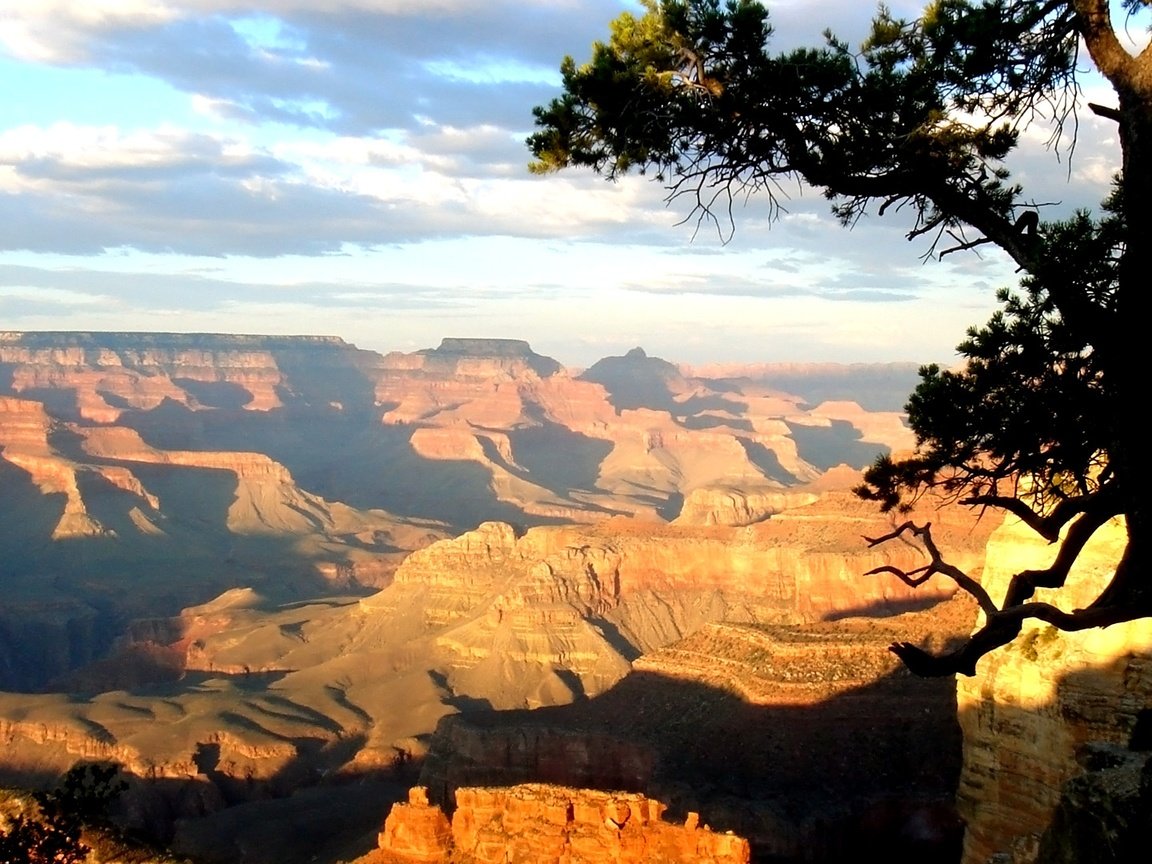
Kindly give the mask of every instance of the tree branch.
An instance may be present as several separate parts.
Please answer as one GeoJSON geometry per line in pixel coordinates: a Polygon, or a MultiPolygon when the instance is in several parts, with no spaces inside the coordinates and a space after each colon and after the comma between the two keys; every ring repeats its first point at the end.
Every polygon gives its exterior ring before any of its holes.
{"type": "Polygon", "coordinates": [[[1073,6],[1078,16],[1079,29],[1092,60],[1103,75],[1118,88],[1130,89],[1135,66],[1134,59],[1121,44],[1112,26],[1108,0],[1073,0],[1073,6]]]}
{"type": "Polygon", "coordinates": [[[1092,510],[1106,511],[1105,521],[1113,515],[1117,515],[1120,511],[1116,508],[1107,506],[1109,496],[1106,489],[1102,489],[1089,494],[1062,499],[1047,515],[1042,516],[1034,510],[1021,498],[995,495],[978,495],[963,499],[957,503],[967,506],[991,506],[1014,515],[1039,535],[1050,542],[1056,541],[1062,528],[1079,514],[1092,510]]]}
{"type": "Polygon", "coordinates": [[[866,572],[864,575],[875,575],[881,573],[890,573],[911,587],[915,588],[927,581],[936,572],[929,565],[909,571],[904,571],[892,565],[883,565],[866,572]],[[919,577],[914,574],[924,574],[919,577]]]}
{"type": "Polygon", "coordinates": [[[961,243],[958,245],[941,251],[938,256],[941,260],[945,255],[960,251],[964,251],[969,250],[981,245],[994,242],[990,237],[982,237],[975,240],[961,243]]]}
{"type": "Polygon", "coordinates": [[[910,571],[903,571],[890,565],[884,565],[867,572],[865,576],[884,572],[893,573],[901,578],[906,584],[914,586],[924,583],[931,575],[939,573],[953,579],[960,588],[974,597],[986,615],[990,617],[999,611],[985,589],[974,579],[955,566],[944,561],[931,536],[931,522],[919,527],[909,520],[903,523],[888,534],[875,538],[864,537],[870,549],[901,536],[907,532],[919,538],[930,558],[930,565],[910,571]],[[911,574],[924,573],[924,577],[916,578],[911,574]]]}
{"type": "Polygon", "coordinates": [[[1003,606],[1007,608],[1018,605],[1032,597],[1036,588],[1058,588],[1063,586],[1072,566],[1092,535],[1116,514],[1108,510],[1102,509],[1083,513],[1073,524],[1066,535],[1054,560],[1049,567],[1041,570],[1025,570],[1015,575],[1010,582],[1003,606]]]}
{"type": "Polygon", "coordinates": [[[1097,103],[1089,102],[1088,107],[1091,111],[1099,116],[1112,120],[1118,123],[1122,120],[1122,114],[1118,109],[1107,106],[1101,105],[1097,103]]]}
{"type": "Polygon", "coordinates": [[[935,656],[908,642],[893,643],[889,647],[914,674],[925,677],[941,677],[955,674],[976,675],[976,662],[986,654],[1012,641],[1019,633],[1025,620],[1032,618],[1043,621],[1061,630],[1071,632],[1116,624],[1147,617],[1150,609],[1128,605],[1117,605],[1079,609],[1069,613],[1047,603],[1027,603],[1006,609],[992,617],[959,648],[946,654],[935,656]]]}

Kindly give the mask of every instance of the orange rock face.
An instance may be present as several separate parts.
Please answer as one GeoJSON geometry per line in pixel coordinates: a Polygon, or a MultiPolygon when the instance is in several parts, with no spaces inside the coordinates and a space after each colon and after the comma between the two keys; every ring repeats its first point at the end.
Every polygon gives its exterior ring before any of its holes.
{"type": "Polygon", "coordinates": [[[378,857],[384,860],[393,859],[414,864],[447,864],[451,850],[452,826],[442,810],[429,804],[426,790],[422,787],[416,787],[409,791],[408,802],[394,805],[385,822],[385,826],[378,839],[380,849],[384,855],[378,857]]]}
{"type": "Polygon", "coordinates": [[[484,864],[503,864],[510,861],[537,864],[648,864],[655,861],[670,864],[747,864],[751,857],[748,841],[734,835],[714,833],[691,812],[683,825],[664,821],[665,805],[636,793],[610,792],[533,784],[504,788],[461,788],[456,792],[456,806],[450,826],[441,809],[429,805],[424,788],[411,789],[409,803],[394,805],[379,839],[381,849],[360,861],[394,864],[438,864],[452,860],[484,864]]]}
{"type": "MultiPolygon", "coordinates": [[[[495,517],[532,524],[597,521],[617,513],[670,520],[688,497],[684,521],[696,524],[749,524],[778,512],[782,493],[813,482],[838,459],[859,468],[880,452],[906,446],[908,431],[893,411],[868,411],[845,401],[822,403],[748,381],[713,382],[666,373],[671,364],[644,356],[617,359],[604,383],[572,374],[517,340],[447,340],[437,349],[383,357],[332,338],[165,334],[0,332],[0,360],[8,374],[7,394],[41,404],[46,420],[89,438],[85,447],[100,460],[142,457],[150,463],[243,471],[280,470],[329,499],[373,506],[446,521],[461,529],[495,517]],[[304,423],[339,424],[347,442],[339,461],[322,451],[339,440],[301,427],[304,423]],[[154,453],[123,438],[123,431],[137,431],[154,453]],[[258,451],[265,461],[245,467],[242,451],[258,451]],[[714,490],[736,490],[723,501],[714,490]]],[[[82,507],[83,492],[68,492],[71,509],[63,534],[97,537],[106,526],[82,507]]],[[[37,418],[0,410],[0,428],[19,438],[37,418]]],[[[70,486],[66,470],[37,463],[25,452],[23,467],[44,476],[57,472],[53,489],[70,486]]]]}

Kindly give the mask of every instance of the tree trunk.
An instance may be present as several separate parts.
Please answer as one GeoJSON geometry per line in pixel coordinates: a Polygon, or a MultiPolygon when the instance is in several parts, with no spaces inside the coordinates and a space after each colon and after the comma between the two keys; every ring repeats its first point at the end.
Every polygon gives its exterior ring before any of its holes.
{"type": "Polygon", "coordinates": [[[1147,400],[1148,388],[1144,370],[1148,362],[1149,325],[1147,316],[1140,307],[1152,291],[1152,81],[1148,87],[1139,87],[1140,92],[1120,90],[1120,137],[1123,156],[1121,186],[1126,238],[1119,270],[1119,287],[1117,293],[1117,330],[1109,345],[1097,347],[1107,352],[1106,370],[1111,388],[1114,450],[1109,456],[1125,502],[1129,540],[1125,584],[1115,586],[1128,596],[1119,602],[1133,602],[1152,614],[1152,583],[1147,550],[1152,539],[1152,511],[1148,510],[1152,487],[1152,452],[1148,431],[1137,419],[1137,408],[1147,400]]]}

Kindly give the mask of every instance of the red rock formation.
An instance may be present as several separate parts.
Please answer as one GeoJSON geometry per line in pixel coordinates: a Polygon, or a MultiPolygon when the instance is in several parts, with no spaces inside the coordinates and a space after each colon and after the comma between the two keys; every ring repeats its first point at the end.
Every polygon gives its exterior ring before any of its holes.
{"type": "MultiPolygon", "coordinates": [[[[216,428],[202,419],[219,410],[274,415],[291,410],[314,421],[340,415],[407,428],[413,470],[424,460],[454,463],[438,476],[467,478],[467,495],[450,479],[446,495],[428,488],[425,513],[464,525],[494,514],[474,511],[487,497],[522,512],[528,522],[597,520],[613,513],[669,518],[676,496],[715,486],[781,488],[816,480],[819,473],[805,458],[792,429],[850,423],[876,450],[899,445],[908,437],[896,414],[866,412],[846,403],[828,403],[812,413],[802,397],[778,393],[748,382],[711,389],[708,381],[671,375],[655,398],[617,407],[603,384],[576,378],[517,340],[446,340],[439,349],[384,357],[353,348],[338,339],[180,334],[0,333],[0,360],[11,373],[10,392],[43,398],[53,418],[111,427],[147,415],[148,442],[168,441],[167,451],[234,450],[210,445],[216,428]],[[553,454],[559,449],[571,454],[559,469],[553,454]]],[[[294,432],[276,425],[288,450],[298,445],[294,432]]],[[[354,472],[341,477],[341,485],[363,485],[354,472]]],[[[664,362],[644,357],[644,363],[672,368],[664,362]]]]}
{"type": "Polygon", "coordinates": [[[459,788],[449,834],[448,820],[438,808],[430,806],[424,788],[411,789],[408,803],[395,805],[387,819],[378,850],[359,860],[359,864],[435,864],[452,860],[491,864],[515,861],[542,864],[647,864],[654,861],[669,864],[746,864],[750,859],[749,842],[730,833],[721,835],[700,824],[698,815],[691,812],[683,825],[664,821],[665,805],[639,794],[578,789],[537,784],[504,788],[459,788]]]}
{"type": "Polygon", "coordinates": [[[373,857],[373,861],[386,861],[390,859],[417,864],[447,864],[450,858],[452,839],[452,826],[442,809],[429,804],[426,790],[422,786],[409,789],[408,802],[393,805],[378,839],[381,854],[373,857]]]}
{"type": "MultiPolygon", "coordinates": [[[[234,800],[291,788],[296,779],[370,775],[422,754],[436,722],[449,713],[585,703],[623,680],[637,654],[665,647],[712,622],[773,625],[812,621],[853,611],[892,612],[921,599],[890,578],[859,575],[881,563],[911,566],[919,560],[907,547],[867,550],[859,535],[881,533],[889,527],[874,511],[840,496],[810,500],[817,473],[793,430],[817,425],[878,440],[901,431],[887,414],[871,435],[872,415],[833,402],[812,413],[810,400],[766,387],[671,379],[660,401],[616,409],[604,385],[575,378],[521,344],[450,342],[435,351],[381,358],[335,340],[130,334],[0,334],[0,471],[11,519],[4,521],[5,567],[23,580],[0,608],[0,673],[31,688],[43,680],[15,677],[8,647],[32,645],[31,662],[57,676],[110,644],[129,618],[143,616],[114,660],[60,680],[92,697],[0,697],[14,758],[39,771],[89,751],[118,757],[143,776],[196,782],[234,800]],[[467,527],[488,519],[538,526],[520,535],[496,521],[409,558],[391,585],[391,571],[406,552],[444,536],[434,518],[467,527]],[[188,686],[170,683],[166,699],[99,690],[184,675],[188,686]],[[300,601],[356,582],[386,589],[364,600],[300,601]],[[667,526],[681,495],[688,499],[678,524],[667,526]],[[101,640],[90,636],[100,608],[101,640]]],[[[556,781],[575,774],[637,786],[658,770],[659,753],[616,735],[649,721],[632,715],[628,696],[602,736],[541,729],[501,753],[556,781]]],[[[701,705],[761,710],[777,703],[740,663],[712,682],[690,660],[695,644],[682,640],[676,649],[646,658],[648,679],[673,673],[709,691],[701,705]]],[[[940,542],[959,541],[961,566],[978,564],[982,534],[935,514],[940,542]]],[[[780,668],[806,676],[804,649],[785,640],[732,639],[769,653],[780,668]]],[[[847,674],[857,675],[849,644],[818,642],[847,674]]],[[[678,723],[654,691],[638,700],[669,723],[678,723]]],[[[792,696],[814,699],[819,687],[797,680],[792,696]]],[[[716,737],[738,740],[750,726],[722,726],[716,737]]],[[[927,591],[936,600],[950,593],[946,584],[927,591]]]]}
{"type": "Polygon", "coordinates": [[[308,376],[334,369],[370,370],[378,360],[377,356],[351,347],[338,338],[310,336],[279,337],[212,334],[86,333],[36,333],[0,332],[0,363],[10,364],[14,392],[53,390],[70,399],[58,402],[61,409],[70,409],[73,416],[101,423],[115,422],[126,408],[150,410],[166,399],[194,408],[211,406],[218,400],[249,410],[268,411],[283,406],[282,395],[318,397],[319,393],[308,393],[308,376]]]}
{"type": "MultiPolygon", "coordinates": [[[[913,569],[924,554],[909,546],[868,549],[860,535],[880,535],[888,528],[884,516],[846,494],[831,494],[807,506],[795,508],[769,520],[743,528],[674,526],[617,519],[586,527],[565,526],[532,528],[518,539],[510,526],[493,522],[456,539],[434,544],[409,556],[397,572],[395,585],[428,590],[423,613],[432,625],[474,614],[482,598],[497,590],[500,594],[491,602],[493,616],[528,606],[563,603],[596,615],[613,617],[631,599],[652,591],[692,593],[715,592],[753,602],[757,621],[804,622],[854,609],[950,596],[955,587],[944,579],[915,593],[899,580],[887,575],[861,576],[882,563],[913,569]]],[[[978,568],[990,524],[970,526],[962,514],[942,509],[931,514],[935,524],[965,566],[978,568]]],[[[386,602],[383,596],[366,601],[367,607],[386,602]]]]}

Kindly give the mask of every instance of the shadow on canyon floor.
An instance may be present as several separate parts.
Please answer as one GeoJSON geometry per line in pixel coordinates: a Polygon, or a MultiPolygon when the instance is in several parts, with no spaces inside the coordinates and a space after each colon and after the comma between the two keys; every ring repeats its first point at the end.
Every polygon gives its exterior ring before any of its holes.
{"type": "MultiPolygon", "coordinates": [[[[671,805],[666,818],[680,820],[693,810],[715,830],[732,830],[752,839],[755,862],[857,862],[862,849],[895,864],[958,861],[962,827],[953,808],[961,758],[954,681],[916,679],[901,671],[819,700],[810,689],[780,687],[778,704],[752,704],[722,687],[636,671],[605,693],[569,706],[492,713],[475,705],[440,722],[426,760],[400,758],[389,764],[349,771],[348,760],[363,740],[355,736],[326,741],[295,739],[297,756],[268,778],[233,776],[211,744],[196,753],[197,774],[181,778],[134,778],[121,817],[150,836],[202,861],[243,864],[347,860],[369,851],[391,805],[418,781],[443,803],[459,786],[547,782],[600,789],[640,791],[671,805]]],[[[1053,703],[1032,709],[998,705],[1003,729],[1026,729],[1048,722],[1067,723],[1071,704],[1099,710],[1093,723],[1111,728],[1114,744],[1128,745],[1144,711],[1121,722],[1103,715],[1126,675],[1112,668],[1080,671],[1057,681],[1053,703]]],[[[40,769],[0,770],[1,782],[27,787],[48,786],[56,779],[40,769]]],[[[1020,819],[1009,830],[1042,830],[1020,819]]],[[[1035,783],[1052,785],[1054,777],[1037,775],[1035,783]]],[[[252,677],[247,685],[258,690],[267,682],[252,677]]]]}
{"type": "Polygon", "coordinates": [[[853,618],[890,618],[907,613],[926,611],[949,601],[950,598],[938,596],[920,597],[913,596],[900,600],[880,600],[868,604],[827,613],[822,620],[827,621],[835,621],[853,618]]]}
{"type": "Polygon", "coordinates": [[[861,432],[849,422],[841,420],[832,420],[830,426],[813,426],[785,421],[796,444],[799,457],[823,472],[842,463],[857,469],[868,468],[879,455],[887,454],[890,448],[885,445],[865,442],[861,432]]]}
{"type": "Polygon", "coordinates": [[[420,455],[410,442],[418,424],[381,424],[377,417],[367,423],[360,414],[328,406],[296,405],[260,412],[237,410],[196,411],[169,401],[150,410],[125,413],[120,424],[134,428],[149,445],[164,450],[227,451],[259,451],[286,467],[301,489],[361,509],[379,508],[406,517],[439,521],[458,531],[470,530],[482,521],[506,521],[522,525],[555,524],[563,520],[533,515],[495,496],[490,470],[471,459],[430,459],[420,455]]]}
{"type": "MultiPolygon", "coordinates": [[[[166,850],[200,864],[295,864],[349,861],[376,847],[377,835],[393,803],[406,799],[407,790],[417,782],[420,763],[335,775],[322,775],[322,769],[301,759],[273,777],[262,780],[222,778],[211,764],[212,753],[200,754],[209,772],[177,778],[128,776],[128,787],[114,808],[111,818],[127,838],[141,845],[166,850]]],[[[0,770],[0,785],[23,789],[51,789],[60,779],[55,772],[0,770]]]]}
{"type": "MultiPolygon", "coordinates": [[[[104,656],[132,620],[178,615],[183,608],[204,603],[233,588],[254,587],[275,604],[341,593],[369,593],[370,589],[332,585],[317,568],[317,556],[300,554],[297,535],[237,534],[228,529],[229,510],[236,497],[237,479],[231,472],[156,465],[133,466],[137,475],[163,502],[164,514],[151,514],[159,529],[145,533],[135,529],[133,521],[142,506],[139,498],[94,474],[80,476],[76,483],[85,490],[88,512],[109,530],[101,535],[57,538],[52,535],[66,513],[67,499],[63,493],[43,495],[27,472],[0,459],[0,548],[4,549],[0,578],[5,601],[0,610],[0,689],[31,692],[51,679],[104,656]]],[[[331,562],[338,566],[343,559],[334,551],[331,562]]]]}
{"type": "Polygon", "coordinates": [[[751,704],[727,689],[646,672],[634,672],[602,695],[567,706],[533,710],[454,715],[440,722],[421,779],[436,801],[450,802],[452,790],[461,786],[547,782],[583,787],[640,791],[669,803],[669,818],[681,819],[694,810],[716,830],[731,830],[752,839],[757,861],[854,861],[861,847],[882,851],[885,861],[956,861],[960,828],[951,807],[960,765],[960,738],[953,681],[915,679],[902,671],[823,700],[815,699],[812,687],[781,685],[781,704],[751,704]]]}

